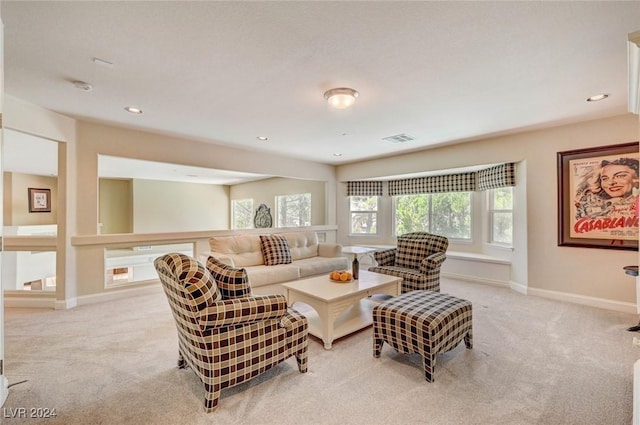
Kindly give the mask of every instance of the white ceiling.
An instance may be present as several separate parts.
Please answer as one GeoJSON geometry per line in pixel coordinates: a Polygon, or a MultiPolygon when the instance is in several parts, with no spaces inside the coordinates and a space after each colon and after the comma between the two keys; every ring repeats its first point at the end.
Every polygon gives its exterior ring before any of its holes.
{"type": "Polygon", "coordinates": [[[0,6],[4,24],[5,90],[8,94],[70,116],[188,137],[200,140],[332,164],[339,164],[478,138],[627,113],[627,35],[640,29],[640,2],[349,2],[306,1],[290,2],[150,1],[26,2],[1,1],[0,6]],[[348,110],[331,110],[322,98],[325,90],[345,85],[361,92],[356,104],[348,110]],[[402,133],[417,139],[400,145],[381,140],[402,133]],[[73,87],[73,80],[82,80],[95,86],[89,93],[73,87]],[[605,92],[611,96],[602,102],[586,103],[587,96],[605,92]],[[122,109],[132,104],[145,112],[135,117],[122,109]],[[95,57],[114,63],[110,68],[93,63],[95,57]],[[269,136],[268,142],[257,141],[256,136],[269,136]]]}

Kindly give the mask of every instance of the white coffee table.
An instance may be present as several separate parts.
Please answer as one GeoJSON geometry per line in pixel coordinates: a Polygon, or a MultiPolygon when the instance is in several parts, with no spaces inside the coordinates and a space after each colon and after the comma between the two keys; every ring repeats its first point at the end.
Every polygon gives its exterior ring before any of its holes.
{"type": "Polygon", "coordinates": [[[298,302],[304,303],[312,307],[315,311],[302,311],[309,321],[309,333],[323,340],[325,350],[331,349],[334,340],[371,325],[373,321],[372,310],[376,302],[367,298],[375,294],[387,294],[395,297],[400,294],[402,278],[365,271],[361,271],[358,280],[345,283],[338,283],[330,280],[328,274],[289,282],[282,284],[285,289],[289,307],[298,302]]]}

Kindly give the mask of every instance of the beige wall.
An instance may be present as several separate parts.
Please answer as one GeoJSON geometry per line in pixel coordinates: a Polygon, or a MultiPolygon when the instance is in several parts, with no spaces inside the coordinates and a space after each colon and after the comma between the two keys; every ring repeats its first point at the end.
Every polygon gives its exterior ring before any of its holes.
{"type": "Polygon", "coordinates": [[[322,225],[326,224],[326,183],[323,181],[281,178],[272,178],[263,180],[233,185],[230,188],[230,200],[253,199],[254,207],[254,211],[261,204],[266,204],[271,210],[275,227],[276,221],[275,197],[278,195],[288,195],[306,193],[311,193],[311,225],[322,225]]]}
{"type": "MultiPolygon", "coordinates": [[[[338,181],[394,175],[423,171],[502,162],[519,162],[518,172],[525,174],[519,176],[514,217],[515,245],[513,263],[522,270],[526,267],[526,274],[516,274],[512,276],[515,284],[528,287],[530,293],[546,294],[545,291],[569,294],[574,297],[593,297],[623,303],[635,303],[635,287],[633,279],[623,273],[623,266],[637,263],[638,253],[631,251],[561,247],[557,246],[557,152],[575,149],[623,143],[638,140],[638,118],[631,113],[617,117],[498,137],[410,154],[341,166],[337,170],[338,181]]],[[[348,227],[348,216],[342,193],[338,206],[339,241],[349,241],[345,231],[348,227]]]]}
{"type": "Polygon", "coordinates": [[[135,179],[133,183],[133,225],[134,233],[155,233],[229,229],[229,190],[227,186],[217,185],[173,182],[135,179]]]}
{"type": "Polygon", "coordinates": [[[62,219],[62,240],[59,249],[68,249],[64,256],[68,270],[69,285],[61,295],[67,298],[104,292],[102,265],[104,251],[98,246],[77,247],[70,244],[71,235],[97,235],[98,202],[97,157],[101,154],[276,175],[287,177],[327,181],[327,224],[339,224],[339,242],[349,241],[345,234],[348,217],[341,181],[508,161],[519,162],[518,188],[515,218],[516,248],[513,261],[519,271],[512,276],[516,284],[527,286],[531,293],[549,292],[635,305],[635,286],[633,280],[622,272],[622,266],[637,263],[638,253],[629,251],[557,247],[556,154],[560,151],[628,142],[638,138],[638,117],[628,115],[487,139],[469,144],[463,144],[336,167],[304,161],[284,161],[278,156],[220,147],[189,140],[91,123],[78,122],[9,97],[4,106],[7,127],[67,143],[61,143],[61,163],[58,189],[66,204],[57,209],[62,215],[62,208],[68,208],[62,219]]]}
{"type": "MultiPolygon", "coordinates": [[[[282,157],[270,154],[236,149],[183,139],[104,125],[78,121],[78,138],[76,163],[78,168],[78,174],[76,182],[76,193],[82,199],[97,200],[98,154],[107,155],[228,170],[280,176],[290,178],[301,178],[325,181],[329,182],[327,198],[329,202],[327,224],[334,224],[336,219],[335,212],[335,170],[333,166],[305,161],[283,161],[282,157]]],[[[79,235],[91,235],[97,233],[97,203],[88,203],[79,213],[77,221],[79,235]]]]}
{"type": "Polygon", "coordinates": [[[4,225],[11,226],[44,225],[57,223],[58,208],[57,203],[57,177],[40,176],[18,173],[4,173],[4,197],[3,201],[4,221],[4,225]],[[28,188],[51,189],[51,212],[38,212],[30,213],[28,207],[28,188]]]}
{"type": "Polygon", "coordinates": [[[101,178],[99,181],[99,218],[100,234],[133,233],[133,184],[131,179],[113,179],[101,178]]]}

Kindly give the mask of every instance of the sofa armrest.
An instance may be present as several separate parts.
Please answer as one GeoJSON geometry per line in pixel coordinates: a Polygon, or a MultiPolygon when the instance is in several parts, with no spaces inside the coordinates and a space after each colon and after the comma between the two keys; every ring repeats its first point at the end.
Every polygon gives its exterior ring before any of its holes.
{"type": "Polygon", "coordinates": [[[318,244],[318,256],[325,257],[337,257],[341,256],[342,250],[342,244],[322,242],[318,244]]]}
{"type": "Polygon", "coordinates": [[[378,266],[391,266],[395,265],[396,248],[387,249],[374,252],[374,258],[378,264],[378,266]]]}
{"type": "Polygon", "coordinates": [[[199,312],[198,317],[202,329],[242,324],[249,324],[264,320],[281,318],[287,311],[287,304],[285,295],[266,295],[262,296],[254,296],[243,298],[216,301],[199,312]]]}
{"type": "Polygon", "coordinates": [[[446,252],[438,252],[427,257],[423,259],[420,265],[420,272],[425,274],[429,271],[431,271],[439,269],[446,258],[446,252]]]}

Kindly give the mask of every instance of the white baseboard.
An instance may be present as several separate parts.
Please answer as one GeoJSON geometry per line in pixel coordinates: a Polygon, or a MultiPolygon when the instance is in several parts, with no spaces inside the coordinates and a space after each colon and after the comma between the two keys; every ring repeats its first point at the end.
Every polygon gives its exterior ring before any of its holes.
{"type": "Polygon", "coordinates": [[[523,295],[530,295],[567,302],[631,314],[637,314],[637,309],[634,303],[623,302],[614,300],[593,297],[556,291],[532,288],[520,283],[512,281],[506,282],[480,277],[441,272],[441,276],[459,280],[496,286],[507,287],[523,295]]]}
{"type": "Polygon", "coordinates": [[[111,301],[128,297],[134,296],[151,294],[161,290],[159,283],[158,284],[112,290],[101,293],[70,298],[65,300],[57,300],[51,297],[37,297],[32,294],[26,294],[12,293],[10,297],[4,296],[4,307],[35,308],[41,308],[61,310],[70,309],[80,305],[86,305],[111,301]]]}
{"type": "Polygon", "coordinates": [[[636,304],[632,303],[624,302],[607,299],[593,297],[568,293],[528,287],[527,290],[527,294],[546,298],[569,302],[577,304],[626,313],[637,314],[636,304]]]}
{"type": "Polygon", "coordinates": [[[19,308],[38,308],[53,309],[55,305],[55,298],[51,297],[39,297],[29,293],[24,296],[13,294],[9,295],[5,293],[4,300],[4,306],[12,308],[14,307],[19,308]]]}
{"type": "Polygon", "coordinates": [[[105,302],[135,296],[152,294],[162,290],[158,280],[158,283],[154,285],[143,286],[102,292],[103,293],[80,296],[75,299],[78,306],[79,305],[86,305],[105,302]]]}
{"type": "Polygon", "coordinates": [[[490,285],[494,286],[509,287],[509,283],[507,282],[493,279],[475,276],[465,275],[447,272],[441,272],[441,277],[449,278],[459,280],[490,285]]]}

